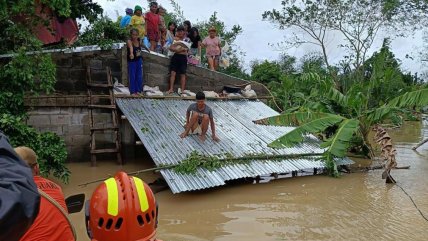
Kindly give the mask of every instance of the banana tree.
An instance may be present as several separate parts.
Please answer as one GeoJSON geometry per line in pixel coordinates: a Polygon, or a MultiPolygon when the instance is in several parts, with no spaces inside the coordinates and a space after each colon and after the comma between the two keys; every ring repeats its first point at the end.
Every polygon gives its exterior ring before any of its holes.
{"type": "Polygon", "coordinates": [[[325,94],[330,100],[348,110],[342,114],[335,114],[320,112],[304,111],[300,111],[292,113],[286,113],[271,117],[254,121],[258,124],[282,126],[295,126],[297,127],[269,144],[270,147],[277,148],[291,147],[300,143],[304,140],[305,135],[312,134],[317,134],[325,132],[327,128],[336,127],[334,133],[321,143],[321,147],[325,148],[324,156],[328,170],[333,176],[338,176],[338,172],[335,157],[342,157],[346,156],[351,140],[354,136],[358,136],[363,139],[365,145],[371,150],[373,150],[369,143],[368,136],[371,128],[375,125],[383,122],[391,118],[398,113],[410,108],[419,107],[428,105],[428,88],[406,93],[393,99],[387,104],[374,108],[368,109],[367,105],[370,98],[368,92],[364,91],[364,86],[360,85],[356,85],[345,95],[331,86],[325,89],[325,94]]]}

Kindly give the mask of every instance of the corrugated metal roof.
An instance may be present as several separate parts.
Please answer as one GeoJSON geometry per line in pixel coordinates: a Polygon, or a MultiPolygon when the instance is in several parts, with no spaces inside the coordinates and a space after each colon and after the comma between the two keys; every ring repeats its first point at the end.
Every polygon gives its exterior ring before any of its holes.
{"type": "MultiPolygon", "coordinates": [[[[317,153],[324,152],[319,146],[319,142],[316,138],[308,136],[305,142],[292,148],[274,149],[267,147],[269,143],[293,129],[293,127],[283,127],[256,125],[251,121],[279,114],[260,101],[235,100],[231,101],[207,101],[207,105],[212,107],[216,126],[216,131],[221,141],[217,143],[212,140],[210,130],[206,141],[202,144],[196,136],[181,139],[178,135],[182,133],[187,108],[193,101],[183,100],[171,100],[128,98],[117,98],[117,104],[131,124],[157,166],[163,165],[178,164],[193,151],[206,155],[219,155],[229,153],[236,157],[248,156],[249,154],[266,155],[317,153]]],[[[195,175],[185,175],[178,173],[171,169],[165,169],[161,172],[173,193],[209,188],[226,184],[225,181],[274,173],[284,173],[324,167],[324,163],[313,158],[305,157],[277,161],[253,160],[246,164],[237,164],[223,167],[214,171],[209,171],[200,167],[195,175]]],[[[352,164],[350,159],[341,159],[339,164],[352,164]]]]}

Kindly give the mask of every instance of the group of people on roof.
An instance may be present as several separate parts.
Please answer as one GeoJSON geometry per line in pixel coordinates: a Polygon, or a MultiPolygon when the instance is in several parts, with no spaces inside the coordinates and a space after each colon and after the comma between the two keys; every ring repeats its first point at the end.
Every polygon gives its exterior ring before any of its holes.
{"type": "Polygon", "coordinates": [[[176,77],[179,77],[181,86],[180,91],[185,91],[186,82],[187,64],[200,65],[202,52],[202,48],[206,49],[206,58],[208,63],[209,69],[214,71],[218,69],[220,58],[222,52],[220,39],[217,35],[217,31],[214,26],[209,29],[209,35],[202,39],[197,28],[191,26],[190,21],[186,20],[181,26],[174,22],[170,22],[166,25],[164,17],[166,10],[155,1],[151,1],[149,5],[150,10],[143,15],[141,6],[136,5],[133,10],[129,8],[125,9],[126,15],[121,20],[120,26],[129,29],[130,36],[127,42],[128,53],[127,57],[128,63],[128,69],[129,89],[131,95],[142,95],[143,78],[142,59],[142,53],[143,49],[164,54],[171,58],[170,63],[170,74],[169,88],[166,94],[170,94],[174,92],[173,88],[176,77]]]}

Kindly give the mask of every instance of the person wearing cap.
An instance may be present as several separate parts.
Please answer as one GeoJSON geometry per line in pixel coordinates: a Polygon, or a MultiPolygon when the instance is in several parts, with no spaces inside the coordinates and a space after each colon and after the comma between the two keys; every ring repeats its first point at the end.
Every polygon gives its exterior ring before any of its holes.
{"type": "Polygon", "coordinates": [[[96,188],[93,193],[90,200],[88,200],[85,206],[85,222],[88,236],[93,241],[162,241],[155,238],[158,222],[158,215],[159,209],[154,195],[150,187],[144,181],[137,177],[131,176],[124,172],[117,172],[114,177],[107,179],[96,188]]]}
{"type": "Polygon", "coordinates": [[[137,5],[136,5],[134,9],[134,14],[131,18],[131,21],[128,27],[130,29],[134,28],[138,30],[139,36],[139,37],[141,40],[145,37],[146,33],[145,19],[142,15],[142,10],[141,6],[137,5]]]}
{"type": "Polygon", "coordinates": [[[36,218],[39,212],[40,198],[37,188],[30,170],[27,165],[15,152],[9,143],[8,138],[0,131],[0,240],[16,241],[20,239],[30,227],[36,218]]]}
{"type": "Polygon", "coordinates": [[[40,240],[52,241],[57,240],[62,240],[66,241],[75,240],[76,236],[73,228],[67,217],[68,213],[61,187],[55,183],[47,179],[40,176],[40,171],[36,153],[30,148],[23,146],[15,148],[15,151],[21,159],[25,161],[31,169],[33,176],[35,182],[41,195],[40,210],[34,222],[30,228],[21,239],[21,241],[40,240]]]}
{"type": "Polygon", "coordinates": [[[214,71],[218,69],[220,57],[221,55],[221,44],[220,40],[216,35],[217,30],[213,27],[212,26],[209,30],[209,36],[206,37],[202,42],[202,46],[206,48],[206,55],[208,62],[210,70],[214,71]]]}
{"type": "Polygon", "coordinates": [[[188,52],[191,46],[191,42],[189,38],[184,38],[184,26],[179,26],[176,33],[176,37],[174,41],[168,49],[175,54],[171,57],[170,66],[170,84],[167,93],[168,94],[174,93],[174,89],[173,89],[176,76],[179,75],[180,77],[181,90],[185,90],[186,80],[187,62],[187,58],[188,52]]]}
{"type": "Polygon", "coordinates": [[[190,134],[198,135],[199,139],[203,142],[205,141],[208,128],[211,125],[212,139],[216,142],[220,141],[216,134],[215,124],[213,117],[213,112],[211,108],[205,104],[205,94],[201,91],[196,94],[196,103],[191,104],[188,108],[186,112],[186,125],[184,126],[185,130],[184,132],[180,134],[180,138],[186,138],[190,134]]]}
{"type": "Polygon", "coordinates": [[[150,42],[150,51],[154,51],[160,39],[160,33],[159,29],[160,19],[158,14],[156,14],[158,7],[158,6],[157,2],[151,1],[149,7],[150,5],[150,11],[145,14],[146,26],[146,31],[148,39],[150,42]]]}
{"type": "Polygon", "coordinates": [[[121,28],[125,28],[130,24],[131,18],[133,14],[133,10],[130,8],[126,8],[125,13],[126,11],[126,15],[121,19],[120,26],[121,28]]]}

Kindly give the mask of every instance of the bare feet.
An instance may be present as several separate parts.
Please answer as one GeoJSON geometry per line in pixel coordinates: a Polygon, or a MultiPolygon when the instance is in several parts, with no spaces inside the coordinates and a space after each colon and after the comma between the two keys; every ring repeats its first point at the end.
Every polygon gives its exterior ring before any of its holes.
{"type": "Polygon", "coordinates": [[[203,142],[206,140],[206,136],[204,135],[200,135],[198,136],[202,143],[203,142]]]}
{"type": "Polygon", "coordinates": [[[174,92],[173,89],[169,89],[166,93],[168,95],[169,95],[174,92]]]}
{"type": "Polygon", "coordinates": [[[213,136],[212,138],[215,142],[219,142],[220,140],[217,136],[213,136]]]}
{"type": "Polygon", "coordinates": [[[184,133],[180,134],[181,139],[182,138],[186,138],[188,134],[186,132],[182,132],[184,133]]]}

